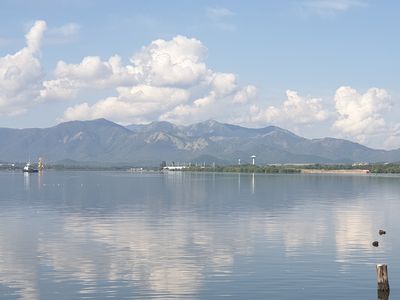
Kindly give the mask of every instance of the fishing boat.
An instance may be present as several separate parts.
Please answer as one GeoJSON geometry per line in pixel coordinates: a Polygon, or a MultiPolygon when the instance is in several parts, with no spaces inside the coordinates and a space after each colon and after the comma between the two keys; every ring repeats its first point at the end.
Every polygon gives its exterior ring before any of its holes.
{"type": "Polygon", "coordinates": [[[23,172],[30,173],[37,173],[38,171],[38,169],[35,169],[30,162],[27,162],[23,169],[23,172]]]}

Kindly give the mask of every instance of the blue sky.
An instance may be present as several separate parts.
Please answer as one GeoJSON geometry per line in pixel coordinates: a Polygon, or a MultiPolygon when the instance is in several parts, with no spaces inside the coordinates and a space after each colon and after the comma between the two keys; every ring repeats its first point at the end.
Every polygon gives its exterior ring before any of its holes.
{"type": "Polygon", "coordinates": [[[5,1],[0,4],[0,127],[47,127],[62,121],[104,117],[122,124],[168,120],[182,125],[211,118],[221,121],[254,127],[277,125],[308,137],[330,136],[347,138],[374,147],[393,148],[400,147],[399,103],[400,43],[400,3],[396,1],[353,0],[243,1],[33,1],[5,1]],[[31,31],[31,39],[24,37],[31,31]]]}

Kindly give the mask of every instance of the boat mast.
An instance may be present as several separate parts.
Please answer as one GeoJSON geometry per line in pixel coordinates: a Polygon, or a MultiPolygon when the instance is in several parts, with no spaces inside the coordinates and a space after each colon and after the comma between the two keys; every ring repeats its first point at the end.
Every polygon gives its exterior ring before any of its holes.
{"type": "Polygon", "coordinates": [[[44,169],[44,165],[42,157],[39,157],[38,166],[38,170],[41,171],[44,169]]]}

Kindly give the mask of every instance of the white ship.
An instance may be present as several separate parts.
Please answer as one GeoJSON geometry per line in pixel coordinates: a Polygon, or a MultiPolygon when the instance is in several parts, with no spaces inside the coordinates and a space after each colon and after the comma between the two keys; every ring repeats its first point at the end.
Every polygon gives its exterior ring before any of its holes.
{"type": "Polygon", "coordinates": [[[35,169],[30,162],[31,161],[27,162],[23,169],[23,172],[30,173],[37,173],[38,171],[38,169],[35,169]]]}

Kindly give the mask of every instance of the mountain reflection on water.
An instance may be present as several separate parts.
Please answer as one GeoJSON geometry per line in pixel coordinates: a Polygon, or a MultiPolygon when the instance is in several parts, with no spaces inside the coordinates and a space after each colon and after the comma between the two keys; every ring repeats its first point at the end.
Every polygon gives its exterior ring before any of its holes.
{"type": "Polygon", "coordinates": [[[94,299],[115,298],[207,299],[227,297],[241,299],[274,298],[285,299],[335,299],[349,296],[356,299],[376,299],[375,263],[388,262],[392,289],[391,297],[397,298],[400,272],[397,268],[399,244],[395,234],[399,228],[398,217],[400,186],[398,177],[357,176],[225,174],[183,173],[178,172],[165,174],[149,173],[136,174],[120,172],[48,172],[41,174],[0,173],[0,293],[4,299],[53,299],[62,295],[63,299],[90,298],[94,299]],[[380,240],[381,247],[373,248],[370,243],[377,238],[377,230],[384,227],[389,233],[380,240]]]}

